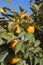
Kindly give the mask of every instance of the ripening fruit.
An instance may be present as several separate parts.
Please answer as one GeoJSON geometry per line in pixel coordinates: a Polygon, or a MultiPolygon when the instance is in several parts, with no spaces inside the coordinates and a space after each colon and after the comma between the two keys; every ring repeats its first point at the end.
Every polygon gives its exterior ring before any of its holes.
{"type": "Polygon", "coordinates": [[[20,40],[18,39],[14,40],[13,41],[11,44],[11,49],[12,47],[13,51],[16,45],[20,40]]]}
{"type": "Polygon", "coordinates": [[[9,60],[10,65],[11,64],[15,64],[18,63],[21,59],[22,58],[13,58],[9,60]]]}
{"type": "Polygon", "coordinates": [[[29,19],[30,17],[30,15],[29,15],[25,13],[26,14],[22,14],[20,17],[22,18],[20,19],[24,18],[29,19]]]}
{"type": "MultiPolygon", "coordinates": [[[[20,33],[21,31],[19,25],[17,23],[16,27],[15,25],[12,31],[14,31],[14,29],[16,33],[20,33]]],[[[9,30],[11,26],[14,22],[10,22],[8,25],[9,30]]]]}
{"type": "Polygon", "coordinates": [[[14,28],[15,31],[16,29],[16,33],[20,33],[21,31],[19,25],[17,24],[14,28]]]}
{"type": "Polygon", "coordinates": [[[9,22],[8,27],[9,29],[11,26],[14,22],[10,21],[12,22],[9,22]]]}
{"type": "Polygon", "coordinates": [[[28,26],[27,31],[27,32],[32,33],[34,33],[35,29],[34,25],[30,25],[32,26],[28,26]]]}

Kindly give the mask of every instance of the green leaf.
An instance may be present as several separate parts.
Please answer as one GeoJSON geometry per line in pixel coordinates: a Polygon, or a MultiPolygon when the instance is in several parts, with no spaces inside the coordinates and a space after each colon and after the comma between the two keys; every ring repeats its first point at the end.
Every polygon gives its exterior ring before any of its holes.
{"type": "Polygon", "coordinates": [[[0,54],[0,62],[2,62],[8,54],[8,52],[3,52],[5,53],[0,54]]]}
{"type": "Polygon", "coordinates": [[[21,22],[22,25],[24,23],[25,25],[25,19],[22,19],[21,22]]]}
{"type": "Polygon", "coordinates": [[[24,53],[25,53],[25,51],[26,47],[25,44],[26,43],[22,44],[21,52],[24,53]]]}
{"type": "Polygon", "coordinates": [[[34,44],[35,43],[35,39],[34,36],[29,39],[29,43],[33,43],[34,44]]]}
{"type": "Polygon", "coordinates": [[[25,11],[23,10],[25,9],[21,6],[19,7],[21,12],[25,11]]]}
{"type": "Polygon", "coordinates": [[[23,60],[22,60],[15,65],[24,65],[23,60]]]}
{"type": "Polygon", "coordinates": [[[26,39],[30,41],[28,42],[31,43],[33,42],[34,44],[35,40],[35,39],[33,35],[34,34],[26,33],[26,39]]]}
{"type": "Polygon", "coordinates": [[[37,39],[34,46],[36,47],[40,45],[40,41],[38,40],[37,39]]]}
{"type": "Polygon", "coordinates": [[[22,42],[20,42],[16,45],[15,50],[15,54],[19,52],[21,50],[22,46],[22,42]]]}
{"type": "Polygon", "coordinates": [[[39,56],[42,58],[43,56],[43,52],[38,54],[40,55],[39,56]]]}
{"type": "Polygon", "coordinates": [[[35,65],[38,63],[40,63],[40,59],[36,57],[35,58],[35,65]]]}
{"type": "Polygon", "coordinates": [[[36,47],[33,51],[35,53],[42,51],[41,50],[41,48],[40,47],[36,47]]]}
{"type": "Polygon", "coordinates": [[[35,4],[32,4],[31,8],[30,9],[34,12],[38,12],[39,10],[39,6],[35,4]]]}
{"type": "Polygon", "coordinates": [[[5,65],[3,60],[1,63],[1,65],[5,65]]]}
{"type": "Polygon", "coordinates": [[[14,35],[12,34],[10,34],[6,32],[4,32],[2,38],[6,39],[8,44],[10,42],[13,40],[14,40],[14,35]]]}
{"type": "Polygon", "coordinates": [[[30,50],[28,51],[33,51],[34,49],[34,47],[32,47],[28,49],[30,50]]]}
{"type": "Polygon", "coordinates": [[[0,28],[0,32],[2,32],[6,31],[1,25],[0,28]]]}
{"type": "Polygon", "coordinates": [[[40,59],[40,65],[43,65],[43,59],[40,59]]]}
{"type": "Polygon", "coordinates": [[[23,58],[26,59],[28,58],[29,54],[30,53],[24,53],[23,56],[24,54],[23,58]]]}
{"type": "Polygon", "coordinates": [[[25,31],[23,31],[19,33],[18,37],[21,37],[25,35],[25,31]]]}
{"type": "Polygon", "coordinates": [[[32,23],[30,24],[34,23],[34,19],[33,21],[32,17],[30,17],[30,22],[28,23],[32,23]]]}
{"type": "Polygon", "coordinates": [[[0,37],[0,45],[2,45],[6,42],[4,41],[3,41],[0,37]]]}
{"type": "Polygon", "coordinates": [[[28,33],[26,33],[26,39],[29,40],[30,39],[32,34],[28,33]]]}
{"type": "Polygon", "coordinates": [[[1,38],[5,39],[7,42],[8,43],[12,41],[13,39],[14,41],[14,35],[10,33],[10,34],[6,32],[0,32],[0,34],[1,38]]]}

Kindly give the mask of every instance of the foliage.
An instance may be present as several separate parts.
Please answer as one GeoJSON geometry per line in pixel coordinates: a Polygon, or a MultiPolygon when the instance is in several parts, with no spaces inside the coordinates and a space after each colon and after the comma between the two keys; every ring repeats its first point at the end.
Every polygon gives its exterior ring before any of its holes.
{"type": "Polygon", "coordinates": [[[30,9],[32,10],[33,14],[31,15],[27,14],[25,10],[23,10],[25,9],[20,6],[20,9],[21,13],[20,14],[16,11],[12,9],[6,7],[0,8],[0,13],[2,14],[2,18],[0,18],[0,65],[13,65],[11,64],[18,65],[43,65],[43,43],[42,45],[43,41],[43,3],[39,3],[39,5],[38,5],[34,3],[34,4],[31,5],[30,9]],[[10,13],[10,14],[7,13],[7,9],[10,13]],[[27,31],[28,28],[29,31],[27,31]]]}

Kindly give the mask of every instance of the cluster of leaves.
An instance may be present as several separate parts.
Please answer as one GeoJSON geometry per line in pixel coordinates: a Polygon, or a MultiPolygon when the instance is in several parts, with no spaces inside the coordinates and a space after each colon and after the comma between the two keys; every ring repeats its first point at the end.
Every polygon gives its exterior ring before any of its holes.
{"type": "MultiPolygon", "coordinates": [[[[42,22],[43,17],[42,19],[43,14],[41,13],[43,13],[41,8],[43,4],[42,2],[39,6],[35,4],[33,4],[31,8],[34,13],[35,14],[31,14],[33,15],[31,16],[27,14],[26,13],[26,12],[21,6],[20,9],[21,13],[20,14],[14,10],[13,10],[9,8],[4,7],[0,9],[1,15],[2,13],[2,18],[0,18],[0,64],[3,65],[12,65],[9,63],[9,59],[14,58],[21,58],[21,60],[15,64],[13,65],[43,65],[43,51],[41,47],[40,48],[41,41],[37,36],[36,34],[41,33],[43,33],[43,23],[42,25],[43,20],[42,22]],[[32,25],[36,28],[35,29],[34,33],[28,32],[26,30],[28,26],[29,26],[32,25]],[[20,40],[13,49],[12,49],[11,45],[14,40],[16,40],[19,39],[20,40]],[[20,30],[20,31],[19,33],[18,27],[15,29],[14,29],[16,25],[18,25],[20,30]],[[23,17],[23,18],[20,16],[24,15],[25,13],[26,15],[28,17],[23,17]],[[11,14],[7,14],[7,9],[10,13],[11,14]],[[38,17],[36,20],[37,15],[38,17]],[[11,24],[9,23],[14,22],[11,24]],[[39,14],[40,12],[40,16],[39,14]],[[41,18],[41,22],[40,20],[41,18]],[[17,31],[18,29],[18,33],[17,31]]],[[[42,39],[42,36],[41,37],[42,39]]]]}
{"type": "Polygon", "coordinates": [[[37,30],[36,30],[35,34],[36,40],[38,38],[41,42],[41,46],[43,50],[43,39],[42,41],[43,35],[43,2],[38,4],[36,4],[38,5],[34,4],[31,6],[35,8],[31,8],[33,12],[32,17],[34,19],[37,30]]]}

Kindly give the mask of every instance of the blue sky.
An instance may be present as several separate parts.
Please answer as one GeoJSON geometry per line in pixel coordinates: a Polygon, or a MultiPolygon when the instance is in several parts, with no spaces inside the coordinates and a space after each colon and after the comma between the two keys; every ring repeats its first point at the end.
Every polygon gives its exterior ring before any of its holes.
{"type": "Polygon", "coordinates": [[[7,0],[0,0],[0,8],[4,7],[8,7],[13,9],[19,12],[20,12],[19,7],[20,6],[21,6],[26,10],[28,14],[31,14],[32,12],[29,7],[30,7],[30,3],[29,0],[10,0],[12,1],[12,5],[10,5],[10,4],[5,1],[7,0]]]}

